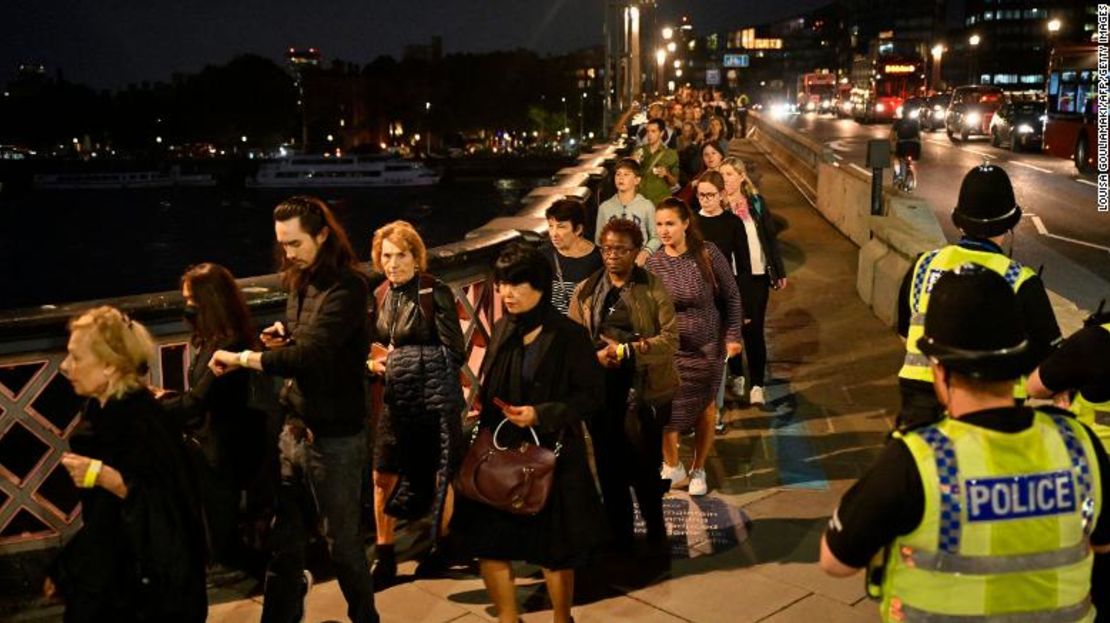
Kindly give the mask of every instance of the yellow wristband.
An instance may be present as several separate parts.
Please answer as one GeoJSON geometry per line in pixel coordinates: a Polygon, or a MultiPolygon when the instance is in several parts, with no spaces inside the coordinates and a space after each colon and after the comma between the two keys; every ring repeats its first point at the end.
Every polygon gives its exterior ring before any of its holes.
{"type": "Polygon", "coordinates": [[[92,460],[89,465],[84,475],[82,486],[84,488],[94,488],[103,465],[102,461],[98,460],[92,460]]]}

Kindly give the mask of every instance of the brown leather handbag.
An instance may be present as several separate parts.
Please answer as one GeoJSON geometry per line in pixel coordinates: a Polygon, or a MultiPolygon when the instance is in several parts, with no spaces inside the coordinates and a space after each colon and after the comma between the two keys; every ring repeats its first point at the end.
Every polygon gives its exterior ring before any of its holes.
{"type": "Polygon", "coordinates": [[[561,440],[553,451],[542,446],[534,429],[529,427],[535,443],[524,442],[517,448],[502,447],[497,442],[497,435],[507,419],[499,423],[492,433],[488,428],[480,429],[466,455],[454,483],[458,494],[509,513],[521,515],[535,515],[544,508],[552,487],[556,462],[561,446],[561,440]]]}

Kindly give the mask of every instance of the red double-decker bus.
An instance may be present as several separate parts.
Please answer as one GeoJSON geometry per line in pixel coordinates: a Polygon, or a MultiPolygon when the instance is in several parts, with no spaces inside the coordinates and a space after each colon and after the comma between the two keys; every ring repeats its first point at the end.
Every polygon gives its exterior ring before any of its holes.
{"type": "Polygon", "coordinates": [[[892,120],[906,99],[924,94],[925,76],[925,61],[918,55],[886,55],[869,58],[859,56],[853,66],[852,115],[857,121],[868,122],[878,120],[892,120]]]}
{"type": "Polygon", "coordinates": [[[1054,156],[1072,159],[1080,173],[1093,173],[1096,141],[1095,128],[1095,106],[1097,55],[1097,45],[1091,44],[1054,49],[1050,60],[1048,79],[1046,88],[1047,100],[1043,147],[1045,152],[1054,156]]]}

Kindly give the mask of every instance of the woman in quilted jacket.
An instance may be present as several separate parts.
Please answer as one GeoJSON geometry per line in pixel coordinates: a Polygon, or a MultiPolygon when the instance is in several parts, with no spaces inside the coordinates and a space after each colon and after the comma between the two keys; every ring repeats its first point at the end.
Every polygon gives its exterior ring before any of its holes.
{"type": "Polygon", "coordinates": [[[374,232],[371,255],[374,268],[387,278],[374,292],[375,305],[371,317],[372,350],[366,366],[371,374],[384,382],[384,403],[378,415],[373,471],[377,561],[372,574],[376,591],[396,583],[396,562],[393,531],[398,517],[413,519],[433,511],[437,520],[434,524],[435,545],[417,570],[418,575],[431,575],[446,563],[445,540],[453,506],[453,493],[449,485],[461,457],[461,421],[464,405],[458,371],[465,358],[465,347],[453,292],[448,285],[426,273],[427,255],[424,243],[411,224],[396,220],[374,232]]]}

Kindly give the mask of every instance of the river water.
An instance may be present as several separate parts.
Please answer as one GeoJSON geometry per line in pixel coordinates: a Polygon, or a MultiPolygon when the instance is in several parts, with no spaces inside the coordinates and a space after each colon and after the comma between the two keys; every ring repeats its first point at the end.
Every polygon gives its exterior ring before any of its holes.
{"type": "MultiPolygon", "coordinates": [[[[270,273],[276,269],[271,211],[280,200],[293,194],[314,194],[308,189],[296,192],[287,190],[208,188],[173,188],[138,190],[35,191],[8,198],[0,196],[0,309],[52,304],[176,289],[180,275],[189,266],[206,260],[223,264],[239,277],[270,273]]],[[[330,189],[314,193],[328,201],[347,230],[358,256],[368,260],[371,236],[376,228],[397,218],[413,222],[429,247],[456,240],[495,216],[517,212],[522,196],[547,179],[508,178],[445,182],[435,187],[404,189],[330,189]]]]}

